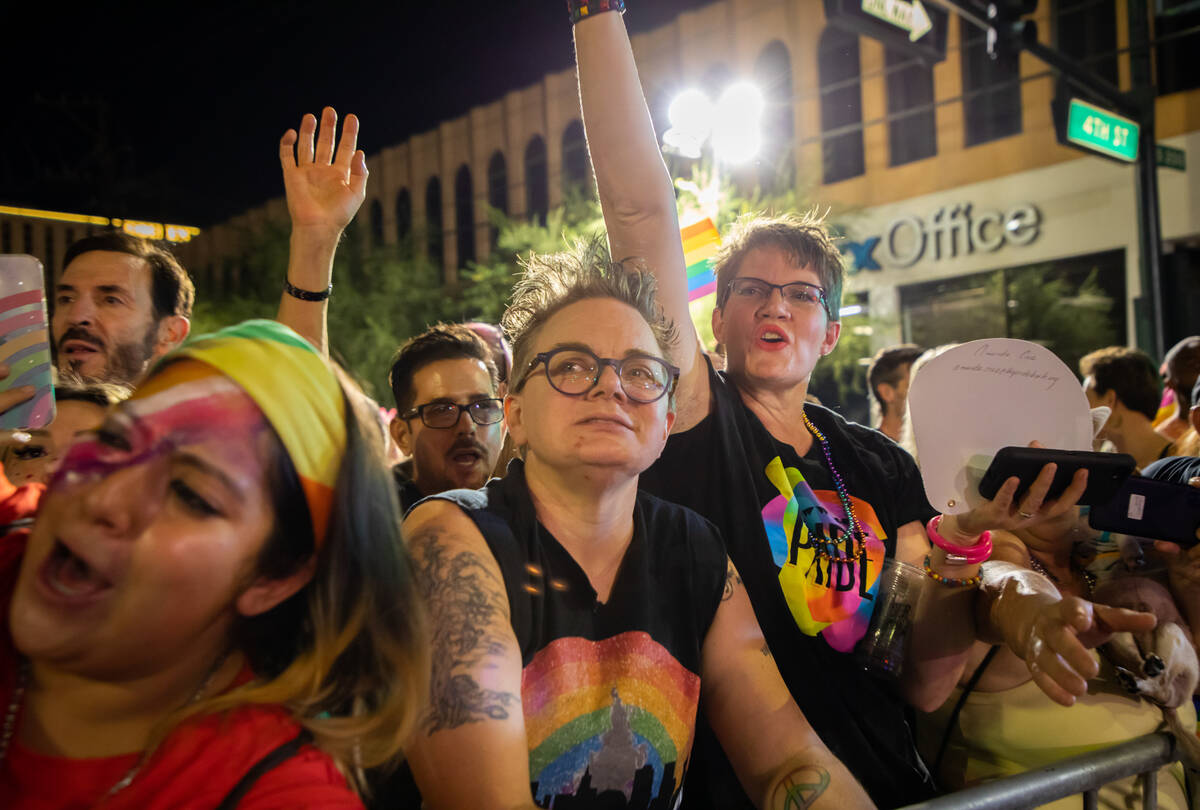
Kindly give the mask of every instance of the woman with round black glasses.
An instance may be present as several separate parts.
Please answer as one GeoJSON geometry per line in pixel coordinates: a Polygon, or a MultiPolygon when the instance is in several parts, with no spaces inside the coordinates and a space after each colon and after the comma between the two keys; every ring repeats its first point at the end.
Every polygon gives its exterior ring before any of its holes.
{"type": "Polygon", "coordinates": [[[673,394],[680,371],[669,361],[674,331],[656,307],[651,274],[612,264],[595,245],[535,260],[517,285],[503,324],[513,340],[514,360],[504,418],[521,455],[481,490],[447,492],[416,505],[404,526],[433,620],[433,670],[429,705],[408,754],[426,807],[532,807],[571,801],[573,806],[676,806],[683,784],[704,684],[706,718],[738,759],[743,778],[765,806],[797,806],[822,796],[820,806],[868,807],[866,795],[811,730],[789,695],[765,647],[749,601],[712,525],[694,513],[638,491],[638,477],[660,454],[674,418],[673,394]]]}

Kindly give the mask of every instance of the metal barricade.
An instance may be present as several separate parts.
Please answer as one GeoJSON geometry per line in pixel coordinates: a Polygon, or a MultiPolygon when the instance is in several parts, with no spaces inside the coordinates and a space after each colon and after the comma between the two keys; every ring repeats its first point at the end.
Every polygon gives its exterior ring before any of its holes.
{"type": "Polygon", "coordinates": [[[1000,779],[931,800],[907,806],[904,810],[1023,810],[1081,793],[1083,810],[1094,810],[1098,805],[1098,790],[1107,783],[1139,774],[1143,782],[1144,810],[1157,810],[1157,770],[1179,759],[1178,747],[1173,737],[1166,733],[1155,733],[1104,749],[1065,760],[1043,768],[1000,779]]]}

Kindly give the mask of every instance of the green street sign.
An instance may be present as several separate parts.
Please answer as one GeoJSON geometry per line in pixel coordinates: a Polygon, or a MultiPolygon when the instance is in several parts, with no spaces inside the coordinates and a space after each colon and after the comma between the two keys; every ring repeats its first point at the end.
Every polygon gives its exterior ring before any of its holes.
{"type": "Polygon", "coordinates": [[[1135,162],[1138,156],[1140,127],[1134,121],[1078,99],[1072,98],[1069,103],[1066,137],[1071,144],[1126,162],[1135,162]]]}
{"type": "Polygon", "coordinates": [[[1186,171],[1186,154],[1184,150],[1161,144],[1156,144],[1156,162],[1157,166],[1173,169],[1180,171],[1186,171]]]}
{"type": "Polygon", "coordinates": [[[907,34],[910,41],[915,42],[932,30],[933,24],[921,0],[913,0],[909,3],[904,0],[861,0],[862,11],[896,27],[907,34]]]}

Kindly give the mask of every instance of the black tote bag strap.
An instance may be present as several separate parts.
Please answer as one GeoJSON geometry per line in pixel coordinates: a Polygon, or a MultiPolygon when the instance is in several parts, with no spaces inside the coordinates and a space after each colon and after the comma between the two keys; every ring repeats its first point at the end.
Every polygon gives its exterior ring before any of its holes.
{"type": "Polygon", "coordinates": [[[233,810],[263,775],[299,753],[301,747],[311,741],[311,734],[306,730],[302,730],[296,737],[278,746],[258,760],[243,776],[217,807],[216,810],[233,810]]]}

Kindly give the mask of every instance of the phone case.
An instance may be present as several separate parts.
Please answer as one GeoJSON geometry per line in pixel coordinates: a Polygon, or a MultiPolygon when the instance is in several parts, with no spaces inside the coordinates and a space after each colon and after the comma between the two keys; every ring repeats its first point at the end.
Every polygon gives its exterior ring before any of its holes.
{"type": "Polygon", "coordinates": [[[26,385],[34,385],[37,390],[34,398],[0,414],[0,429],[43,428],[53,420],[55,412],[52,378],[52,367],[42,265],[35,257],[24,255],[2,255],[0,259],[0,362],[10,366],[9,376],[0,382],[0,392],[26,385]]]}
{"type": "Polygon", "coordinates": [[[1015,498],[1018,502],[1032,484],[1045,464],[1053,462],[1058,465],[1054,479],[1046,497],[1047,501],[1057,497],[1069,486],[1076,471],[1082,467],[1089,468],[1089,477],[1086,490],[1079,500],[1080,505],[1093,505],[1106,503],[1113,498],[1135,467],[1134,459],[1127,454],[1072,451],[1010,446],[999,449],[979,485],[979,493],[986,498],[994,498],[998,490],[1009,477],[1018,476],[1020,483],[1015,498]]]}
{"type": "Polygon", "coordinates": [[[1131,475],[1111,502],[1092,508],[1088,516],[1091,527],[1098,530],[1116,532],[1150,539],[1170,541],[1188,548],[1197,544],[1196,531],[1200,526],[1200,489],[1180,484],[1131,475]]]}

